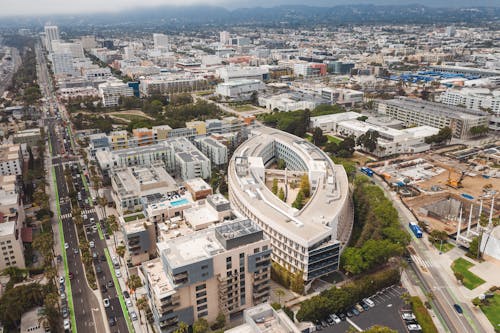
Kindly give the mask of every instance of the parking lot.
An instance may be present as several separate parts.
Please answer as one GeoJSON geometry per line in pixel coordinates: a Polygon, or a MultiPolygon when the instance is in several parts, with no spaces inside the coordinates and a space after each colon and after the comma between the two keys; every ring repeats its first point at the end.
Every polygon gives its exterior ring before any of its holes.
{"type": "Polygon", "coordinates": [[[406,326],[402,320],[400,310],[408,307],[401,298],[401,295],[407,291],[399,286],[393,286],[370,297],[370,298],[376,305],[367,311],[361,313],[357,316],[353,316],[348,320],[322,329],[322,332],[329,333],[343,333],[348,331],[351,326],[350,321],[362,330],[366,330],[372,326],[377,325],[386,326],[399,332],[407,332],[406,326]]]}

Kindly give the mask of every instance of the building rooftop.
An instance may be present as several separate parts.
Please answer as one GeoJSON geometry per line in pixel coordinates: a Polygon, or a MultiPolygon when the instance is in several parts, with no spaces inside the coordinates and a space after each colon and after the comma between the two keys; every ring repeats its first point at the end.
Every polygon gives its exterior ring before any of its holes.
{"type": "Polygon", "coordinates": [[[185,181],[185,184],[191,188],[192,190],[196,192],[211,189],[210,185],[201,178],[192,178],[194,179],[189,179],[185,181]]]}
{"type": "Polygon", "coordinates": [[[4,145],[0,146],[0,162],[4,161],[8,161],[12,160],[19,159],[19,153],[20,145],[18,144],[6,144],[8,145],[4,145]]]}
{"type": "Polygon", "coordinates": [[[154,290],[154,294],[160,299],[172,294],[175,293],[174,285],[172,283],[168,278],[164,270],[163,265],[160,258],[157,258],[146,262],[142,264],[142,270],[145,276],[149,280],[150,288],[154,290]]]}
{"type": "Polygon", "coordinates": [[[16,222],[14,221],[10,221],[12,222],[6,222],[0,223],[0,237],[10,236],[14,235],[16,226],[16,222]]]}
{"type": "Polygon", "coordinates": [[[411,110],[423,113],[437,114],[445,117],[465,119],[474,119],[478,117],[486,117],[490,115],[487,112],[479,111],[453,106],[445,105],[440,103],[434,102],[425,101],[420,99],[416,99],[404,97],[400,97],[390,100],[384,100],[379,102],[386,104],[392,105],[411,110]]]}
{"type": "Polygon", "coordinates": [[[314,145],[293,135],[267,127],[260,127],[252,130],[253,136],[240,146],[233,155],[228,172],[231,176],[237,179],[229,185],[236,190],[233,194],[246,201],[248,207],[253,207],[252,212],[263,221],[269,221],[275,229],[289,238],[308,246],[313,245],[323,239],[329,234],[337,236],[337,218],[348,197],[348,183],[346,173],[342,166],[334,164],[329,157],[314,145]],[[306,170],[288,171],[290,176],[295,175],[299,176],[306,172],[309,176],[310,183],[315,189],[306,205],[299,211],[282,201],[269,190],[258,175],[258,171],[264,169],[264,164],[260,156],[266,154],[266,148],[274,142],[279,142],[285,146],[294,148],[293,150],[306,166],[306,170]]]}

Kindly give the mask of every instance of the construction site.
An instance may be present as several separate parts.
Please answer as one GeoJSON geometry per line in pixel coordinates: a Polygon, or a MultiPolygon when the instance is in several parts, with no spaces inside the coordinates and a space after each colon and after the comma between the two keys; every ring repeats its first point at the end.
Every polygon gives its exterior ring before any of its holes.
{"type": "Polygon", "coordinates": [[[467,159],[461,151],[442,154],[422,154],[380,162],[370,163],[369,167],[380,176],[399,193],[404,203],[414,214],[428,232],[435,230],[444,231],[467,247],[471,237],[485,231],[484,228],[493,228],[492,221],[499,215],[500,207],[500,167],[497,163],[496,157],[500,156],[500,148],[490,148],[483,150],[474,148],[474,154],[469,154],[467,159]],[[489,156],[482,154],[485,150],[489,156]]]}

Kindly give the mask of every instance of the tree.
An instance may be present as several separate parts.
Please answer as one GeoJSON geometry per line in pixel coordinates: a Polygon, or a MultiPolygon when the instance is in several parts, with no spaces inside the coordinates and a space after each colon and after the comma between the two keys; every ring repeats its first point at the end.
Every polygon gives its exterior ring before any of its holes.
{"type": "Polygon", "coordinates": [[[357,140],[357,144],[361,146],[366,150],[370,152],[372,152],[376,149],[377,145],[377,140],[380,136],[380,134],[376,131],[372,130],[368,130],[367,132],[359,136],[357,140]]]}
{"type": "Polygon", "coordinates": [[[183,322],[180,322],[177,329],[173,332],[176,333],[188,333],[188,330],[189,328],[187,324],[183,322]]]}
{"type": "Polygon", "coordinates": [[[114,241],[115,247],[117,246],[116,241],[116,236],[115,234],[118,230],[119,232],[119,226],[115,215],[109,215],[107,218],[108,232],[112,234],[113,234],[114,241]]]}
{"type": "Polygon", "coordinates": [[[483,135],[487,133],[489,129],[488,126],[480,125],[482,126],[475,126],[471,127],[469,131],[471,135],[476,136],[478,136],[483,135]]]}
{"type": "Polygon", "coordinates": [[[117,253],[119,257],[123,259],[125,255],[126,251],[126,247],[123,245],[121,245],[116,248],[116,253],[117,253]]]}
{"type": "Polygon", "coordinates": [[[198,320],[193,323],[193,333],[206,333],[209,329],[209,324],[207,320],[203,318],[199,318],[198,320]]]}
{"type": "Polygon", "coordinates": [[[277,288],[279,289],[276,289],[274,293],[275,293],[275,294],[278,298],[278,302],[281,306],[281,296],[282,298],[285,294],[284,290],[277,288]]]}
{"type": "Polygon", "coordinates": [[[284,159],[278,159],[277,164],[277,168],[281,170],[284,170],[286,167],[286,163],[284,159]]]}
{"type": "Polygon", "coordinates": [[[450,141],[453,135],[453,133],[450,127],[444,127],[439,130],[438,134],[432,135],[425,138],[425,142],[429,144],[439,144],[450,141]]]}
{"type": "Polygon", "coordinates": [[[308,176],[309,175],[305,174],[301,177],[300,188],[301,192],[302,191],[304,196],[307,198],[310,196],[310,185],[309,181],[308,176]]]}
{"type": "Polygon", "coordinates": [[[303,277],[304,272],[302,270],[298,270],[293,273],[293,274],[290,281],[290,288],[295,292],[301,294],[303,294],[305,290],[304,282],[303,277]]]}
{"type": "MultiPolygon", "coordinates": [[[[142,287],[142,282],[138,275],[132,274],[127,281],[127,285],[128,287],[134,295],[135,295],[135,290],[138,288],[142,287]]],[[[137,298],[135,296],[133,297],[137,298]]]]}
{"type": "Polygon", "coordinates": [[[482,255],[480,252],[480,247],[479,249],[481,242],[481,237],[477,236],[477,237],[472,238],[467,254],[469,257],[478,259],[482,257],[482,255]]]}
{"type": "Polygon", "coordinates": [[[227,196],[228,192],[228,185],[226,181],[224,175],[221,179],[219,186],[219,192],[225,196],[227,196]]]}
{"type": "Polygon", "coordinates": [[[278,192],[278,179],[276,178],[273,179],[272,190],[271,188],[272,193],[276,195],[278,192]]]}
{"type": "Polygon", "coordinates": [[[328,140],[327,138],[323,133],[322,129],[318,127],[316,127],[315,129],[314,127],[312,141],[316,146],[323,146],[328,140]]]}
{"type": "Polygon", "coordinates": [[[302,190],[299,190],[299,191],[294,202],[292,203],[292,207],[297,209],[300,210],[304,205],[304,199],[305,201],[304,195],[302,190]]]}
{"type": "MultiPolygon", "coordinates": [[[[141,311],[147,312],[146,311],[149,309],[148,302],[145,296],[140,297],[142,298],[137,299],[136,304],[139,312],[139,316],[141,316],[141,311]]],[[[141,319],[141,324],[142,322],[142,317],[141,319]]]]}
{"type": "Polygon", "coordinates": [[[282,187],[280,187],[278,193],[278,197],[280,200],[285,201],[285,193],[282,187]]]}

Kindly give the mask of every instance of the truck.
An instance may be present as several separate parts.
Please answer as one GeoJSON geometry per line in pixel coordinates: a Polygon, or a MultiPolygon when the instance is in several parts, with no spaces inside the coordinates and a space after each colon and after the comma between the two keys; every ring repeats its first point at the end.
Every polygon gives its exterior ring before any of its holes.
{"type": "Polygon", "coordinates": [[[423,233],[420,227],[416,224],[412,222],[409,222],[409,227],[415,236],[415,237],[420,238],[422,238],[423,233]]]}
{"type": "Polygon", "coordinates": [[[372,177],[374,173],[370,168],[366,167],[361,167],[360,170],[361,172],[370,177],[372,177]]]}

